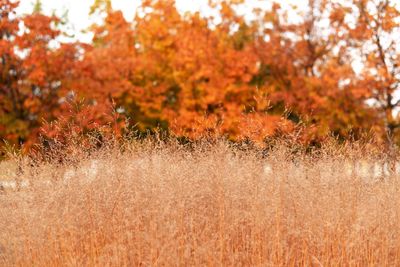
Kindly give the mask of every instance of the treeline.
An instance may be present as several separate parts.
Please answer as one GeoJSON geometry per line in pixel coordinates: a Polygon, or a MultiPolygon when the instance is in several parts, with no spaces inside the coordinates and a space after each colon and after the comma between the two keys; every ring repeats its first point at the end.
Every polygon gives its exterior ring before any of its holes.
{"type": "Polygon", "coordinates": [[[396,97],[400,75],[399,47],[400,13],[393,0],[347,0],[341,1],[309,0],[306,12],[293,8],[283,8],[277,3],[265,2],[266,8],[254,9],[251,16],[240,15],[240,6],[246,3],[239,0],[209,1],[209,7],[217,16],[195,13],[179,13],[173,1],[143,0],[133,21],[127,21],[120,11],[113,10],[109,0],[96,0],[92,8],[92,13],[105,19],[87,30],[94,34],[92,44],[61,42],[63,20],[56,16],[42,15],[39,2],[32,14],[21,16],[16,15],[17,1],[1,0],[0,6],[0,138],[12,144],[24,144],[28,147],[37,141],[40,134],[54,136],[63,130],[63,126],[52,127],[51,122],[59,119],[66,125],[72,125],[78,133],[92,131],[103,125],[111,125],[117,134],[130,127],[140,131],[161,128],[192,139],[206,134],[225,135],[234,140],[245,139],[258,140],[297,132],[300,142],[319,142],[324,136],[333,135],[341,139],[357,139],[371,133],[388,143],[400,141],[399,121],[396,115],[400,102],[396,97]]]}

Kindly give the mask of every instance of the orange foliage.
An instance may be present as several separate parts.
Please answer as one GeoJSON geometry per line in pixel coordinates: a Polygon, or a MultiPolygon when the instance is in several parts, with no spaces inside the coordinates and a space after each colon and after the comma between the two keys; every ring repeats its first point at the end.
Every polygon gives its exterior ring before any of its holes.
{"type": "MultiPolygon", "coordinates": [[[[398,21],[399,11],[390,0],[333,2],[309,0],[307,10],[299,21],[289,18],[289,11],[274,3],[271,9],[255,9],[251,21],[236,12],[245,1],[209,1],[209,7],[219,14],[219,23],[215,17],[197,13],[179,13],[173,1],[143,1],[133,21],[127,21],[121,12],[113,10],[109,0],[96,0],[91,12],[105,14],[104,21],[90,29],[94,35],[92,44],[60,43],[57,38],[62,33],[57,26],[60,21],[57,17],[49,17],[36,12],[31,15],[20,17],[13,15],[18,3],[2,0],[1,5],[0,40],[0,52],[2,56],[0,90],[0,137],[16,142],[34,142],[42,119],[49,121],[68,114],[66,102],[80,100],[91,110],[86,121],[95,121],[99,125],[108,123],[106,112],[113,103],[119,115],[127,117],[142,131],[156,127],[161,127],[191,138],[210,133],[226,135],[233,139],[248,138],[261,141],[266,137],[293,131],[299,123],[306,127],[306,141],[318,140],[331,133],[341,138],[357,138],[372,128],[383,137],[387,127],[392,138],[399,121],[393,115],[400,102],[393,98],[397,89],[399,71],[395,37],[392,46],[386,46],[381,42],[387,36],[392,37],[399,26],[398,21]],[[361,60],[361,76],[354,71],[354,60],[361,60]],[[365,101],[375,99],[376,105],[368,105],[365,101]]],[[[293,9],[290,14],[299,12],[293,9]]]]}

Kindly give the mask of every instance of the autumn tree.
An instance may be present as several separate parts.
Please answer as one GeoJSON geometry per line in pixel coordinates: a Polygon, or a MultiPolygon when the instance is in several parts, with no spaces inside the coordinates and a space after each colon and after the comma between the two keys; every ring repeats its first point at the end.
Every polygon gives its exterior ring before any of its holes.
{"type": "Polygon", "coordinates": [[[133,21],[126,20],[121,11],[113,10],[111,0],[95,0],[92,9],[92,15],[105,19],[89,28],[94,37],[91,44],[63,43],[58,39],[63,34],[59,27],[60,19],[54,16],[46,16],[40,13],[40,4],[31,15],[18,16],[14,13],[18,3],[3,0],[0,27],[1,76],[0,136],[16,143],[35,139],[42,119],[50,121],[68,115],[66,102],[75,101],[78,113],[69,117],[83,132],[95,130],[98,126],[113,124],[118,135],[126,125],[126,117],[138,130],[145,131],[160,127],[186,137],[196,138],[205,134],[220,134],[236,140],[246,138],[261,141],[266,137],[290,133],[299,123],[305,129],[299,141],[306,142],[320,142],[324,136],[331,134],[343,139],[357,138],[371,129],[380,134],[386,129],[391,140],[399,124],[393,115],[400,103],[395,97],[398,85],[397,40],[394,35],[398,30],[398,11],[390,1],[355,0],[347,1],[308,0],[305,11],[282,7],[277,3],[272,3],[271,8],[261,7],[253,9],[251,19],[239,12],[247,2],[239,0],[212,0],[207,3],[213,16],[196,12],[179,13],[174,1],[148,0],[142,1],[133,21]],[[360,61],[358,67],[361,71],[356,70],[354,61],[360,61]]]}
{"type": "Polygon", "coordinates": [[[311,127],[307,132],[308,138],[317,138],[332,133],[342,138],[354,137],[358,136],[376,122],[370,108],[365,104],[366,94],[360,93],[356,78],[356,74],[351,64],[352,60],[351,53],[342,29],[344,22],[340,17],[336,4],[330,1],[320,1],[310,0],[305,10],[298,14],[298,18],[288,18],[288,11],[281,8],[279,4],[274,4],[272,10],[265,13],[260,24],[265,35],[258,48],[263,64],[260,79],[272,102],[272,112],[282,112],[285,108],[290,110],[289,120],[297,121],[301,120],[311,127]]]}
{"type": "MultiPolygon", "coordinates": [[[[104,23],[93,28],[94,33],[93,46],[87,49],[81,68],[82,77],[79,91],[88,98],[94,99],[99,107],[110,101],[114,101],[129,118],[141,128],[159,126],[168,127],[178,134],[194,136],[215,130],[218,125],[221,132],[238,137],[244,129],[250,129],[245,123],[250,120],[261,122],[259,137],[273,131],[275,123],[280,120],[280,116],[268,116],[261,107],[254,107],[256,88],[251,82],[257,71],[258,65],[252,39],[242,36],[246,25],[242,17],[239,31],[232,33],[229,29],[229,23],[236,23],[240,17],[233,18],[234,13],[228,13],[229,5],[224,5],[224,24],[213,31],[210,27],[210,20],[198,14],[180,14],[172,1],[144,1],[138,11],[138,15],[132,23],[128,23],[119,11],[113,11],[109,4],[100,1],[95,4],[97,11],[107,14],[104,23]],[[85,86],[93,89],[89,92],[85,86]]],[[[247,33],[251,35],[251,28],[247,33]]]]}
{"type": "Polygon", "coordinates": [[[74,67],[74,63],[78,56],[75,44],[61,44],[56,40],[62,33],[56,28],[60,21],[56,16],[49,17],[40,13],[37,5],[33,13],[22,17],[16,16],[15,11],[19,2],[7,1],[1,1],[0,44],[1,63],[0,98],[0,138],[16,143],[34,143],[43,120],[53,120],[60,115],[60,107],[71,92],[68,86],[71,81],[71,72],[74,67]]]}
{"type": "Polygon", "coordinates": [[[100,110],[106,102],[115,101],[122,111],[138,125],[143,128],[163,125],[177,133],[194,137],[205,132],[213,132],[217,126],[220,132],[235,138],[249,136],[259,140],[278,131],[287,131],[302,120],[309,126],[308,139],[333,133],[343,138],[350,136],[357,137],[377,121],[365,101],[368,97],[367,90],[361,89],[351,64],[352,59],[349,44],[342,39],[348,38],[344,18],[347,9],[329,1],[310,0],[305,14],[300,14],[304,19],[299,22],[291,21],[277,3],[269,10],[253,10],[259,18],[250,22],[236,12],[244,1],[210,1],[210,7],[217,11],[221,22],[215,23],[215,17],[207,17],[197,12],[182,14],[178,12],[173,1],[143,1],[133,22],[127,22],[119,11],[112,10],[110,1],[96,1],[93,9],[106,15],[104,23],[94,27],[93,45],[86,50],[81,70],[81,94],[94,101],[100,110]],[[324,25],[324,21],[331,21],[331,25],[324,25]]]}
{"type": "Polygon", "coordinates": [[[2,138],[13,139],[18,139],[19,132],[24,132],[26,130],[18,118],[23,116],[22,102],[19,95],[19,92],[12,87],[15,87],[17,82],[16,76],[20,63],[14,51],[14,46],[13,39],[17,33],[19,20],[11,18],[15,15],[15,9],[18,5],[18,3],[7,1],[2,1],[0,8],[0,45],[1,65],[0,88],[1,92],[0,97],[0,108],[0,135],[2,138]],[[10,128],[14,128],[11,131],[10,128]]]}
{"type": "Polygon", "coordinates": [[[397,115],[400,104],[400,99],[396,95],[400,87],[399,40],[398,35],[400,28],[399,20],[400,18],[400,12],[394,1],[386,0],[371,1],[363,0],[361,1],[354,1],[348,10],[346,17],[349,22],[346,29],[349,33],[349,37],[348,41],[349,45],[358,51],[357,56],[360,62],[361,68],[361,75],[359,82],[367,94],[371,105],[375,108],[377,113],[384,124],[387,140],[391,144],[400,125],[399,119],[397,115]]]}

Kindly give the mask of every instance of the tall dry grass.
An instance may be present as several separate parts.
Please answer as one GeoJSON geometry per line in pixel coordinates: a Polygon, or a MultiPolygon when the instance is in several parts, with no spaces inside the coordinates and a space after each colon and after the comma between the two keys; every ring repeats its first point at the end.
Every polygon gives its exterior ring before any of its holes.
{"type": "Polygon", "coordinates": [[[30,180],[30,186],[19,190],[5,190],[0,196],[0,265],[5,266],[400,266],[400,184],[397,175],[367,180],[345,168],[362,159],[373,161],[384,160],[383,156],[367,148],[355,148],[328,146],[315,153],[294,152],[293,147],[281,145],[265,154],[255,149],[235,148],[224,142],[202,143],[189,147],[145,141],[129,143],[122,148],[108,147],[85,154],[76,150],[69,159],[62,162],[54,161],[33,162],[26,159],[19,159],[19,178],[30,180]]]}

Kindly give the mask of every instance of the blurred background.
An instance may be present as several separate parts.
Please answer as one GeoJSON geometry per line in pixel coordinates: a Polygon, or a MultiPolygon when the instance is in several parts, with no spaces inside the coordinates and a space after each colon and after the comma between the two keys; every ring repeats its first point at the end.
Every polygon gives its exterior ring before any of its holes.
{"type": "Polygon", "coordinates": [[[0,127],[0,146],[6,144],[29,147],[38,142],[40,136],[48,138],[63,136],[66,128],[77,133],[91,133],[107,125],[117,137],[129,131],[150,132],[157,128],[192,140],[205,135],[220,135],[232,140],[250,140],[262,142],[269,138],[292,135],[300,142],[308,144],[320,144],[328,136],[333,136],[339,140],[357,140],[366,136],[372,136],[381,143],[392,146],[400,143],[399,95],[400,77],[400,8],[396,1],[384,0],[308,0],[296,1],[244,0],[175,1],[169,0],[106,0],[84,1],[68,0],[58,1],[0,0],[0,127]]]}

